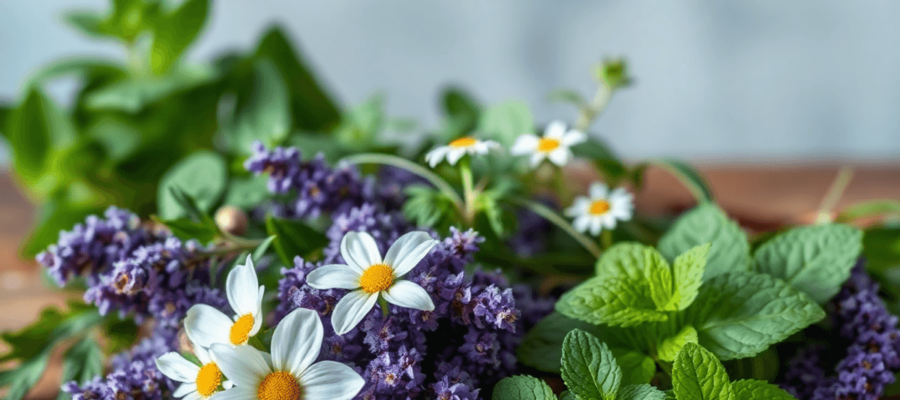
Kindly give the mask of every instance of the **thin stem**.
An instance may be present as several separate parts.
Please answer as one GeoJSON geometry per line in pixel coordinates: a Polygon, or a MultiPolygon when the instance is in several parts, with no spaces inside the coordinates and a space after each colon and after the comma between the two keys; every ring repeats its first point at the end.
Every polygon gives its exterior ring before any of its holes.
{"type": "Polygon", "coordinates": [[[386,300],[383,296],[379,295],[378,301],[383,314],[383,317],[386,318],[389,316],[388,304],[386,300]]]}
{"type": "Polygon", "coordinates": [[[602,252],[595,242],[577,231],[564,219],[551,209],[539,203],[528,199],[518,197],[514,197],[509,200],[513,203],[520,205],[530,210],[544,218],[569,234],[594,256],[598,258],[601,256],[602,252]]]}
{"type": "Polygon", "coordinates": [[[463,201],[449,183],[433,172],[413,162],[393,155],[369,153],[365,153],[346,157],[342,161],[352,164],[367,164],[365,163],[388,165],[403,169],[415,174],[427,180],[454,202],[458,208],[462,209],[463,201]]]}
{"type": "Polygon", "coordinates": [[[473,223],[475,214],[475,196],[472,171],[468,156],[459,161],[460,172],[464,193],[465,210],[464,217],[470,226],[473,223]]]}
{"type": "Polygon", "coordinates": [[[605,230],[601,232],[601,234],[600,239],[603,250],[607,250],[611,247],[613,242],[612,231],[608,230],[605,230]]]}
{"type": "Polygon", "coordinates": [[[584,131],[588,129],[595,118],[601,114],[608,104],[614,92],[614,91],[605,84],[601,84],[596,93],[593,99],[587,108],[583,109],[575,126],[576,130],[584,131]]]}
{"type": "Polygon", "coordinates": [[[853,177],[854,169],[848,166],[843,166],[838,172],[828,191],[819,206],[816,223],[827,223],[832,222],[831,213],[846,190],[853,177]]]}

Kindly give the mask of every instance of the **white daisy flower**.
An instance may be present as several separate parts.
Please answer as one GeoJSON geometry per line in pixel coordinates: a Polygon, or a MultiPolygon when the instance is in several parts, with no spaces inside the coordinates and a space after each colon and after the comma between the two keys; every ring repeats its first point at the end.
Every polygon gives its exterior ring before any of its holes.
{"type": "Polygon", "coordinates": [[[407,280],[398,279],[415,267],[438,242],[424,232],[411,232],[404,235],[391,245],[383,259],[376,243],[367,232],[348,232],[342,240],[340,251],[347,265],[325,265],[314,270],[307,277],[307,283],[315,289],[353,289],[336,304],[331,320],[337,334],[342,335],[354,328],[368,313],[374,306],[380,295],[388,302],[397,306],[428,311],[434,310],[434,304],[428,293],[420,286],[407,280]]]}
{"type": "Polygon", "coordinates": [[[537,167],[543,160],[548,159],[554,164],[558,166],[565,166],[573,156],[569,147],[587,141],[587,136],[582,132],[574,129],[568,130],[564,122],[558,121],[553,121],[545,129],[543,137],[538,137],[532,134],[524,134],[518,137],[510,151],[514,155],[531,155],[530,164],[532,168],[537,167]]]}
{"type": "Polygon", "coordinates": [[[597,236],[604,229],[614,229],[617,220],[626,221],[632,219],[633,207],[633,196],[622,188],[617,188],[610,192],[603,183],[594,183],[590,186],[589,197],[581,196],[575,199],[571,207],[565,210],[565,214],[569,217],[574,218],[573,227],[580,232],[590,231],[592,235],[597,236]]]}
{"type": "Polygon", "coordinates": [[[234,346],[247,344],[248,340],[259,332],[263,319],[261,306],[264,292],[264,286],[260,286],[251,257],[248,255],[245,264],[236,266],[227,276],[226,285],[227,300],[235,315],[231,318],[215,308],[204,304],[198,304],[191,307],[188,311],[184,322],[187,335],[194,342],[204,347],[210,348],[214,343],[222,343],[234,346]]]}
{"type": "Polygon", "coordinates": [[[225,344],[214,344],[211,350],[225,375],[236,384],[233,388],[215,394],[211,400],[350,400],[361,390],[365,383],[361,376],[346,365],[333,361],[322,361],[315,363],[321,348],[323,337],[323,327],[317,313],[313,310],[300,308],[293,311],[284,318],[274,330],[271,356],[250,346],[233,347],[225,344]]]}
{"type": "Polygon", "coordinates": [[[219,386],[223,385],[227,388],[231,387],[230,382],[223,382],[223,374],[206,349],[194,343],[193,351],[201,363],[200,367],[176,352],[169,352],[157,358],[155,363],[160,372],[171,379],[183,383],[173,392],[173,397],[189,400],[200,400],[207,399],[219,391],[219,386]]]}
{"type": "Polygon", "coordinates": [[[489,140],[481,140],[471,137],[463,137],[452,141],[447,145],[437,147],[427,153],[424,160],[433,168],[445,159],[453,166],[464,156],[468,154],[473,154],[481,155],[486,154],[492,149],[500,147],[499,143],[489,140]]]}

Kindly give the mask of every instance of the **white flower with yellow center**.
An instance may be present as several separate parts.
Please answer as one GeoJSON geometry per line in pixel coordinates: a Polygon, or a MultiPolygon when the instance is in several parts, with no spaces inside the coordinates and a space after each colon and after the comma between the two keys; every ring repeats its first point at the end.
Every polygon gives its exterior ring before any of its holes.
{"type": "Polygon", "coordinates": [[[207,350],[194,343],[193,349],[194,353],[201,362],[199,366],[188,360],[178,353],[170,352],[158,357],[155,362],[158,370],[171,379],[183,383],[173,392],[173,397],[189,400],[200,400],[207,399],[216,393],[224,382],[222,372],[211,358],[207,350]]]}
{"type": "Polygon", "coordinates": [[[258,280],[251,257],[248,256],[244,265],[238,265],[228,274],[226,282],[226,295],[230,306],[235,313],[234,317],[230,318],[225,314],[209,305],[199,304],[192,306],[188,311],[184,322],[187,335],[194,342],[204,347],[210,348],[214,343],[222,343],[234,346],[247,344],[248,340],[259,332],[263,319],[261,306],[265,287],[259,285],[258,280]]]}
{"type": "Polygon", "coordinates": [[[565,210],[566,215],[574,219],[573,226],[579,232],[589,231],[594,236],[599,235],[602,230],[615,228],[617,220],[626,221],[631,219],[633,211],[632,195],[622,188],[617,188],[610,192],[603,183],[593,183],[589,190],[589,197],[582,196],[575,199],[571,207],[565,210]]]}
{"type": "Polygon", "coordinates": [[[347,265],[327,265],[319,267],[307,276],[307,283],[312,287],[318,289],[347,289],[352,290],[343,297],[334,308],[331,320],[337,334],[342,335],[354,328],[371,310],[380,296],[387,302],[398,306],[428,311],[434,310],[434,304],[428,293],[420,286],[407,280],[399,279],[415,267],[438,242],[425,232],[410,232],[397,239],[391,246],[383,259],[374,239],[366,232],[348,232],[342,240],[340,251],[347,265]]]}
{"type": "Polygon", "coordinates": [[[537,167],[543,160],[548,159],[554,164],[561,167],[566,165],[573,155],[569,147],[587,141],[587,137],[583,132],[576,130],[568,130],[564,122],[554,121],[547,126],[542,137],[531,134],[524,134],[518,137],[510,151],[514,155],[531,155],[530,164],[532,168],[537,167]]]}
{"type": "Polygon", "coordinates": [[[323,327],[317,313],[313,310],[300,308],[293,311],[284,318],[274,330],[270,356],[250,346],[240,346],[234,347],[223,344],[214,344],[211,350],[225,375],[236,385],[232,388],[215,394],[211,400],[350,400],[361,390],[365,383],[362,377],[346,365],[333,361],[322,361],[315,363],[321,349],[323,337],[323,327]]]}
{"type": "Polygon", "coordinates": [[[492,149],[500,147],[499,143],[489,140],[481,140],[467,136],[452,141],[447,145],[437,147],[427,153],[424,160],[433,168],[445,159],[447,160],[450,165],[454,165],[464,156],[468,154],[475,155],[481,155],[486,154],[492,149]]]}

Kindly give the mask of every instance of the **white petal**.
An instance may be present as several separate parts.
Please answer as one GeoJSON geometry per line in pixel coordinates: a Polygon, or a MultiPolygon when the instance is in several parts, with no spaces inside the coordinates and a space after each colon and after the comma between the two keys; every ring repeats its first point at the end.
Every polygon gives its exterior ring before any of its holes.
{"type": "Polygon", "coordinates": [[[433,311],[435,307],[430,295],[420,286],[412,282],[406,280],[402,280],[395,283],[386,291],[382,292],[382,296],[390,303],[401,307],[410,308],[427,311],[433,311]]]}
{"type": "Polygon", "coordinates": [[[544,133],[544,138],[550,138],[560,140],[562,139],[566,131],[566,124],[561,121],[552,121],[546,126],[544,133]]]}
{"type": "Polygon", "coordinates": [[[317,289],[355,289],[360,287],[359,280],[362,274],[357,269],[344,265],[332,264],[319,267],[309,273],[306,278],[308,285],[317,289]]]}
{"type": "Polygon", "coordinates": [[[345,260],[350,266],[358,269],[360,274],[372,265],[382,263],[381,255],[377,245],[374,239],[371,235],[365,232],[348,232],[341,241],[341,254],[345,260]]]}
{"type": "Polygon", "coordinates": [[[298,308],[287,315],[278,325],[275,329],[272,341],[272,364],[275,370],[288,371],[295,376],[300,376],[318,357],[323,338],[323,326],[316,311],[302,308],[298,308]]]}
{"type": "Polygon", "coordinates": [[[596,236],[600,234],[602,230],[602,218],[592,217],[590,221],[590,231],[593,236],[596,236]]]}
{"type": "Polygon", "coordinates": [[[374,306],[378,297],[377,293],[371,295],[361,290],[357,290],[348,293],[339,301],[332,313],[332,323],[335,331],[338,335],[342,335],[353,329],[366,315],[374,306]]]}
{"type": "Polygon", "coordinates": [[[365,380],[349,367],[343,364],[332,361],[321,361],[309,367],[300,378],[300,382],[305,392],[304,400],[350,400],[364,387],[365,380]]]}
{"type": "MultiPolygon", "coordinates": [[[[197,385],[193,381],[189,383],[184,383],[177,388],[173,393],[173,397],[179,398],[183,397],[189,393],[197,392],[197,385]]],[[[193,378],[196,379],[196,376],[193,378]]]]}
{"type": "Polygon", "coordinates": [[[607,186],[600,182],[596,182],[591,185],[589,191],[590,196],[592,200],[605,199],[608,195],[608,190],[607,186]]]}
{"type": "Polygon", "coordinates": [[[529,154],[535,152],[539,141],[538,137],[532,134],[523,134],[517,138],[510,150],[511,155],[522,155],[529,154]]]}
{"type": "Polygon", "coordinates": [[[228,275],[226,281],[226,292],[228,301],[237,316],[242,316],[248,314],[252,314],[257,310],[258,280],[251,257],[248,255],[244,265],[238,265],[231,270],[228,275]]]}
{"type": "Polygon", "coordinates": [[[603,227],[610,230],[615,228],[616,224],[616,220],[615,217],[609,214],[606,214],[601,217],[603,227]]]}
{"type": "Polygon", "coordinates": [[[194,392],[190,392],[185,394],[186,395],[182,398],[185,400],[203,400],[203,396],[198,393],[200,392],[195,391],[194,392]]]}
{"type": "Polygon", "coordinates": [[[264,286],[259,286],[255,312],[253,314],[254,324],[250,331],[248,335],[250,337],[255,336],[259,331],[264,318],[262,311],[262,303],[264,295],[264,286]]]}
{"type": "Polygon", "coordinates": [[[576,231],[581,232],[586,232],[589,228],[591,221],[591,216],[583,215],[576,218],[573,223],[573,227],[576,231]]]}
{"type": "Polygon", "coordinates": [[[199,371],[199,367],[186,359],[176,352],[169,352],[157,358],[155,363],[159,371],[171,379],[181,382],[194,382],[199,371]]]}
{"type": "Polygon", "coordinates": [[[561,140],[561,145],[568,147],[587,141],[587,135],[580,131],[572,129],[568,131],[561,140]]]}
{"type": "Polygon", "coordinates": [[[567,164],[570,157],[571,152],[568,148],[564,147],[560,147],[553,151],[548,154],[548,159],[556,165],[561,167],[567,164]]]}
{"type": "Polygon", "coordinates": [[[228,390],[234,387],[234,383],[229,380],[224,380],[222,383],[223,388],[226,390],[228,390]]]}
{"type": "Polygon", "coordinates": [[[451,147],[445,146],[440,146],[428,152],[425,157],[425,161],[428,163],[431,168],[433,168],[441,162],[449,151],[451,147]]]}
{"type": "Polygon", "coordinates": [[[590,200],[582,196],[578,196],[580,197],[576,197],[571,206],[565,210],[565,215],[571,217],[575,217],[584,214],[585,210],[589,207],[590,200]]]}
{"type": "Polygon", "coordinates": [[[251,388],[235,386],[233,388],[223,391],[218,392],[209,398],[209,400],[258,400],[258,388],[256,387],[251,388]]]}
{"type": "Polygon", "coordinates": [[[425,232],[418,231],[405,234],[396,240],[391,246],[385,255],[384,262],[394,270],[395,277],[399,277],[404,275],[414,268],[428,253],[438,242],[425,232]]]}
{"type": "Polygon", "coordinates": [[[464,147],[459,149],[452,149],[448,151],[446,159],[451,166],[456,164],[462,157],[466,155],[467,151],[464,147]]]}
{"type": "Polygon", "coordinates": [[[204,365],[210,363],[212,360],[208,349],[196,343],[192,343],[192,347],[193,353],[200,361],[204,365]]]}
{"type": "Polygon", "coordinates": [[[215,343],[231,344],[229,337],[233,321],[220,311],[208,305],[202,304],[196,304],[189,309],[184,321],[185,330],[190,340],[204,347],[210,348],[215,343]]]}
{"type": "Polygon", "coordinates": [[[251,388],[256,388],[262,380],[272,371],[267,364],[261,352],[251,346],[242,346],[232,347],[222,344],[216,344],[210,349],[217,361],[217,365],[225,376],[238,387],[251,388]]]}
{"type": "Polygon", "coordinates": [[[533,169],[537,167],[546,157],[546,154],[542,152],[534,152],[530,158],[530,167],[533,169]]]}

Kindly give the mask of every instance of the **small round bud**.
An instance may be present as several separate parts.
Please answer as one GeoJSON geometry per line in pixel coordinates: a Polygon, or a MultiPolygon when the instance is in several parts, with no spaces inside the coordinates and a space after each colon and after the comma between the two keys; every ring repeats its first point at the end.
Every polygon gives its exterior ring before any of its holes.
{"type": "Polygon", "coordinates": [[[628,66],[626,60],[619,58],[614,59],[605,59],[597,70],[597,74],[600,81],[613,90],[625,87],[631,84],[632,80],[628,73],[628,66]]]}
{"type": "Polygon", "coordinates": [[[245,212],[239,208],[229,205],[225,205],[218,209],[215,214],[215,221],[217,226],[223,231],[235,235],[241,235],[246,232],[249,224],[249,219],[245,212]]]}

